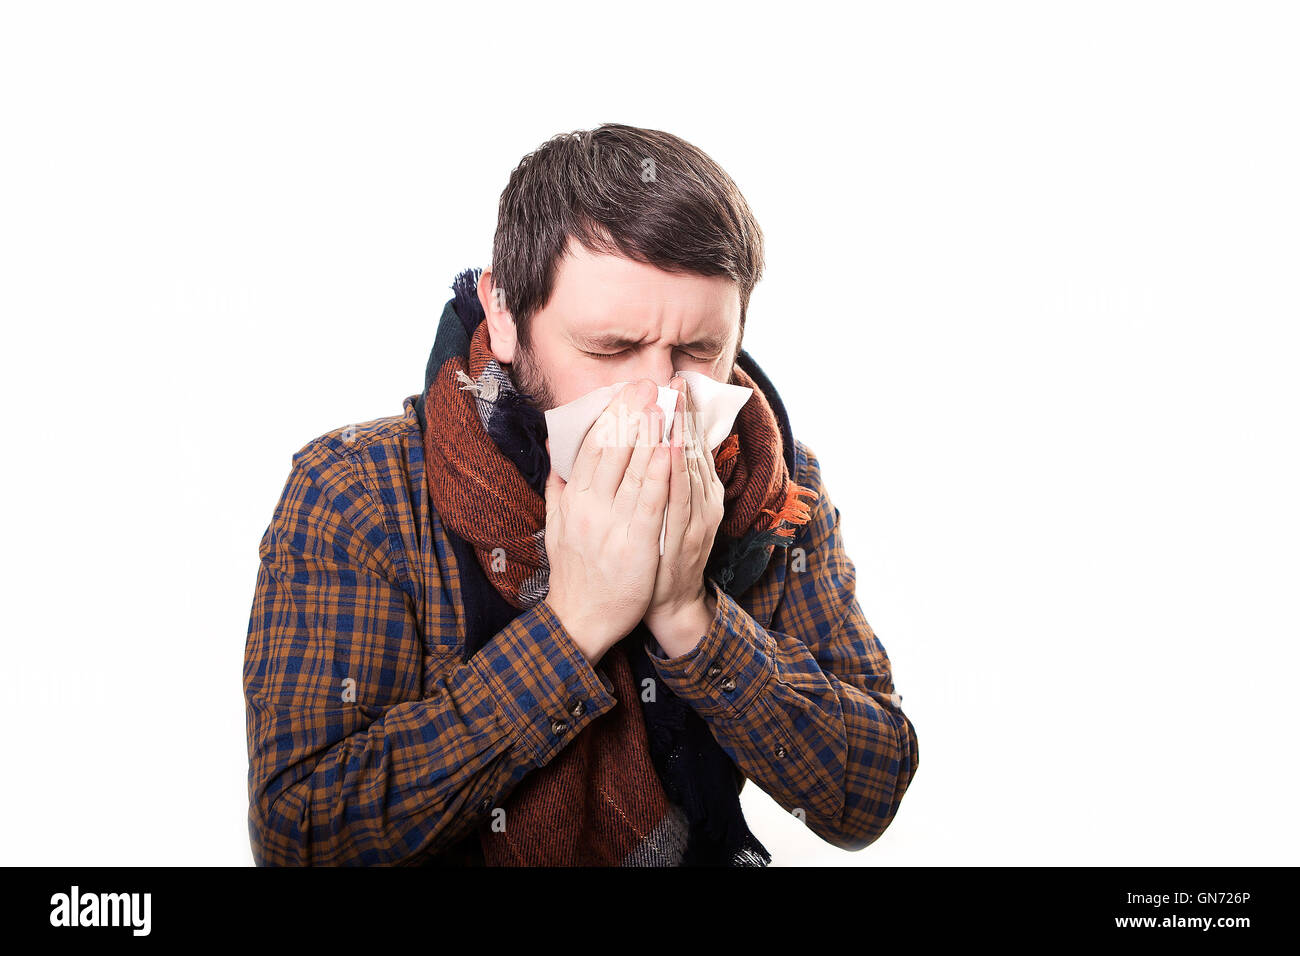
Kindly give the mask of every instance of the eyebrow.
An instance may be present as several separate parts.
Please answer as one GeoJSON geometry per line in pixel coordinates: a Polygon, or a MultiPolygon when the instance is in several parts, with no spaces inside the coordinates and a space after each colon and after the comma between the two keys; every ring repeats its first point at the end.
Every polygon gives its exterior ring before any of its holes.
{"type": "MultiPolygon", "coordinates": [[[[640,346],[644,340],[631,338],[617,333],[611,333],[592,335],[577,333],[572,338],[581,347],[595,351],[602,350],[619,350],[640,346]]],[[[725,343],[724,337],[710,336],[680,344],[680,348],[709,352],[721,351],[725,343]]]]}

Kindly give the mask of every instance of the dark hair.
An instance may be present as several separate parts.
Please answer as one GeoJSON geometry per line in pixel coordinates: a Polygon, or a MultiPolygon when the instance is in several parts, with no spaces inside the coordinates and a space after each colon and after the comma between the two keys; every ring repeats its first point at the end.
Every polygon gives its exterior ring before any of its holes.
{"type": "Polygon", "coordinates": [[[493,251],[493,284],[514,319],[520,341],[527,347],[529,322],[551,297],[558,262],[571,237],[594,252],[617,255],[671,272],[730,277],[739,285],[741,313],[738,333],[742,337],[749,296],[764,267],[763,234],[745,199],[729,175],[700,149],[667,132],[606,123],[594,129],[556,135],[519,161],[501,195],[493,251]]]}

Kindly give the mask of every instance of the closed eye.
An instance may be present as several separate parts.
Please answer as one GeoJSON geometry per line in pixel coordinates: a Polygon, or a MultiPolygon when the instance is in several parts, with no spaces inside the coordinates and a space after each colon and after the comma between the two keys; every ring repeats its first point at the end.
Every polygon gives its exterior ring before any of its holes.
{"type": "Polygon", "coordinates": [[[625,354],[630,351],[626,349],[621,351],[613,353],[598,353],[582,350],[583,354],[602,359],[613,358],[625,354]]]}
{"type": "MultiPolygon", "coordinates": [[[[618,352],[610,353],[602,353],[592,352],[585,350],[580,350],[586,355],[600,359],[611,359],[628,353],[633,350],[625,349],[618,352]]],[[[712,361],[712,359],[698,356],[688,353],[683,353],[688,358],[698,362],[706,363],[712,361]]]]}

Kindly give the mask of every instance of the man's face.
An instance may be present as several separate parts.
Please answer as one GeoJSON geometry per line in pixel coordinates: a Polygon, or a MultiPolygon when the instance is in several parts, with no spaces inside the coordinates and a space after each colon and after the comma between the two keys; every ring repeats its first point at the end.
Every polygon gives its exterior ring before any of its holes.
{"type": "Polygon", "coordinates": [[[737,284],[729,278],[674,274],[624,258],[594,253],[571,241],[568,254],[559,260],[553,293],[545,308],[533,315],[527,348],[513,339],[513,323],[489,313],[494,355],[504,364],[509,364],[515,385],[542,411],[567,403],[595,389],[618,382],[646,378],[666,386],[676,370],[693,370],[722,382],[729,381],[737,348],[740,308],[737,284]]]}

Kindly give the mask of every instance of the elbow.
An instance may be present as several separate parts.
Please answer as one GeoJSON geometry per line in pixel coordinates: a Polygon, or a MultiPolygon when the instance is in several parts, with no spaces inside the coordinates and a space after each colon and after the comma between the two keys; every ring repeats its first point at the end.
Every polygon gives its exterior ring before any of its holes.
{"type": "Polygon", "coordinates": [[[313,862],[313,851],[310,842],[311,830],[307,813],[294,789],[285,789],[269,797],[265,788],[260,787],[250,802],[248,816],[250,844],[255,865],[261,867],[290,866],[310,866],[313,862]]]}
{"type": "Polygon", "coordinates": [[[844,808],[833,826],[821,835],[836,847],[853,853],[873,844],[885,833],[897,814],[903,798],[919,766],[919,750],[915,729],[908,718],[900,713],[896,722],[896,745],[891,749],[869,755],[870,765],[863,765],[849,777],[853,780],[846,789],[844,808]]]}
{"type": "Polygon", "coordinates": [[[851,852],[863,850],[878,840],[888,828],[897,813],[898,803],[875,803],[867,802],[862,805],[864,809],[846,813],[831,842],[839,848],[851,852]]]}
{"type": "Polygon", "coordinates": [[[284,865],[288,862],[281,859],[273,852],[274,841],[270,837],[268,815],[254,803],[250,803],[247,819],[250,845],[255,867],[264,867],[284,865]]]}
{"type": "Polygon", "coordinates": [[[884,834],[897,812],[898,802],[850,799],[841,818],[824,838],[838,848],[850,852],[857,852],[871,845],[884,834]]]}

